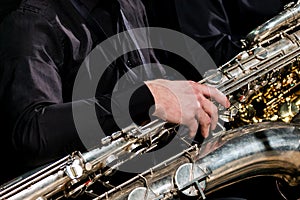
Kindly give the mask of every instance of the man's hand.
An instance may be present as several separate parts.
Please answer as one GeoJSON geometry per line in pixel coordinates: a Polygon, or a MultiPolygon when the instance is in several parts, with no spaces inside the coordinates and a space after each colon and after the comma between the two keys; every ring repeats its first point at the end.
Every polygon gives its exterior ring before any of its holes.
{"type": "Polygon", "coordinates": [[[204,137],[208,137],[210,128],[213,130],[215,129],[218,121],[218,110],[216,106],[209,99],[213,99],[222,105],[227,108],[230,106],[230,102],[225,95],[215,88],[207,86],[191,81],[171,81],[167,80],[157,79],[158,80],[149,81],[145,82],[152,94],[154,98],[155,102],[155,110],[154,115],[162,119],[172,123],[179,123],[185,125],[189,128],[191,137],[194,137],[198,128],[198,122],[201,126],[201,132],[204,137]]]}

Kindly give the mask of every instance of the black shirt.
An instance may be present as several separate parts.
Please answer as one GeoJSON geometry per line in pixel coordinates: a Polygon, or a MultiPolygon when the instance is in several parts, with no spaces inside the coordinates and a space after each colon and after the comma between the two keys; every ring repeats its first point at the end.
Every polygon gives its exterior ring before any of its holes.
{"type": "MultiPolygon", "coordinates": [[[[6,164],[2,166],[1,182],[8,180],[28,170],[52,161],[76,150],[84,151],[93,146],[86,147],[81,141],[76,129],[73,117],[72,106],[96,109],[97,117],[104,131],[108,134],[120,129],[114,121],[114,117],[122,118],[123,110],[129,107],[122,104],[123,97],[131,93],[134,88],[132,82],[116,89],[114,87],[119,78],[128,70],[128,65],[124,66],[124,62],[131,61],[138,66],[141,62],[134,52],[127,55],[111,64],[105,74],[95,95],[84,99],[72,99],[72,94],[75,78],[82,62],[99,43],[119,31],[118,27],[122,26],[119,18],[120,12],[117,2],[111,1],[82,1],[99,26],[100,30],[96,31],[91,30],[86,20],[74,7],[69,1],[26,0],[22,2],[19,8],[6,17],[0,27],[0,95],[1,111],[0,115],[1,131],[0,149],[3,153],[2,162],[6,164]],[[111,104],[117,108],[117,116],[112,116],[111,104]],[[112,92],[117,97],[112,100],[112,92]]],[[[154,102],[152,95],[142,81],[133,76],[133,82],[143,86],[136,93],[131,103],[134,108],[130,111],[133,119],[147,120],[148,109],[154,102]]],[[[94,145],[98,144],[101,138],[94,138],[94,145]]],[[[132,123],[129,119],[124,119],[124,124],[132,123]]],[[[86,131],[92,131],[87,122],[86,131]]]]}

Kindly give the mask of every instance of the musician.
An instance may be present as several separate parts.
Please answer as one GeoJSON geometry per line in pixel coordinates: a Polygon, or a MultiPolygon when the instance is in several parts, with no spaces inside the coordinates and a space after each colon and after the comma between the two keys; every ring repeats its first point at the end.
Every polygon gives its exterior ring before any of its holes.
{"type": "MultiPolygon", "coordinates": [[[[23,0],[17,10],[6,16],[0,27],[0,104],[1,137],[0,144],[2,165],[1,178],[1,183],[16,177],[24,172],[53,161],[75,151],[85,151],[93,147],[84,145],[77,131],[73,117],[72,106],[83,109],[91,107],[96,110],[97,118],[104,132],[108,134],[120,129],[113,118],[122,119],[125,125],[132,122],[122,118],[124,109],[122,102],[123,96],[133,93],[130,103],[130,113],[133,119],[141,123],[149,120],[149,108],[154,104],[154,110],[150,114],[156,117],[175,123],[181,123],[189,128],[191,136],[195,136],[199,123],[203,137],[207,137],[209,130],[216,126],[217,118],[217,107],[208,99],[212,98],[226,107],[230,106],[227,98],[217,90],[191,81],[170,80],[161,67],[152,68],[143,67],[142,74],[147,80],[138,79],[142,76],[131,69],[154,60],[159,63],[151,50],[147,50],[131,52],[117,59],[105,72],[98,87],[95,96],[72,100],[72,92],[77,73],[84,60],[97,45],[109,37],[113,35],[128,29],[146,26],[144,7],[139,0],[130,1],[124,0],[77,0],[73,1],[67,0],[52,1],[42,0],[23,0]],[[117,82],[125,73],[128,84],[115,87],[117,82]],[[112,116],[111,107],[117,108],[117,116],[112,116]],[[79,4],[83,11],[76,8],[79,4]],[[138,90],[134,86],[139,85],[138,90]]],[[[86,132],[90,131],[87,118],[86,132]]],[[[96,143],[102,138],[92,138],[96,143]]]]}

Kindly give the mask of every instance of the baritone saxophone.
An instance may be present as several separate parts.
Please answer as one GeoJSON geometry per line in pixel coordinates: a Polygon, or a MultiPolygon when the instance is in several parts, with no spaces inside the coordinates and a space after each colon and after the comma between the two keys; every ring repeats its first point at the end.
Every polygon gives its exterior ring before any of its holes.
{"type": "Polygon", "coordinates": [[[263,123],[253,124],[242,128],[238,128],[216,136],[206,141],[200,147],[196,145],[144,172],[122,184],[95,198],[92,200],[102,200],[107,199],[112,200],[148,200],[185,199],[191,197],[199,199],[204,199],[209,195],[223,188],[234,184],[244,180],[261,176],[271,176],[276,177],[285,181],[292,186],[297,186],[300,182],[300,126],[283,123],[265,122],[263,123]]]}
{"type": "MultiPolygon", "coordinates": [[[[299,67],[300,45],[300,31],[298,26],[300,17],[300,0],[297,4],[291,5],[277,16],[271,19],[250,33],[244,41],[245,49],[228,62],[216,69],[206,71],[204,79],[199,83],[209,85],[217,88],[229,97],[231,104],[229,110],[219,106],[219,116],[223,123],[219,123],[217,131],[213,132],[213,137],[202,144],[193,146],[123,183],[99,195],[93,193],[94,199],[125,199],[132,200],[149,199],[162,200],[175,198],[181,195],[191,197],[198,196],[202,198],[222,188],[248,178],[259,176],[274,176],[286,181],[292,186],[300,184],[300,126],[296,123],[300,105],[300,71],[299,67]]],[[[103,147],[84,153],[76,152],[48,166],[29,176],[0,187],[0,199],[58,199],[72,197],[88,192],[88,188],[103,177],[109,176],[113,170],[134,157],[155,149],[164,135],[177,130],[178,125],[171,126],[165,121],[156,120],[142,127],[130,126],[103,139],[103,147]]]]}
{"type": "Polygon", "coordinates": [[[300,16],[300,2],[288,5],[284,11],[255,29],[243,41],[245,50],[217,69],[206,71],[204,78],[200,83],[209,85],[217,88],[229,97],[231,104],[230,109],[225,109],[219,106],[220,118],[224,123],[219,123],[219,129],[214,133],[212,138],[200,145],[193,146],[124,183],[97,197],[93,200],[106,199],[121,200],[125,199],[132,200],[144,199],[149,200],[161,200],[172,199],[184,196],[183,199],[196,196],[203,199],[208,195],[223,188],[243,180],[261,176],[272,176],[284,180],[291,186],[299,185],[300,181],[300,127],[299,120],[300,98],[300,28],[299,24],[300,16]]]}

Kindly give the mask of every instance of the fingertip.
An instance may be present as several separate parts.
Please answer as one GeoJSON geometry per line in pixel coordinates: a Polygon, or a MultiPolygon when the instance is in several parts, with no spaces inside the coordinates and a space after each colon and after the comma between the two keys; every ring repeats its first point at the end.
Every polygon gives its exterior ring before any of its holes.
{"type": "Polygon", "coordinates": [[[195,136],[197,134],[195,132],[190,130],[189,135],[189,136],[192,140],[195,136]]]}
{"type": "Polygon", "coordinates": [[[197,129],[191,128],[190,127],[189,136],[192,140],[196,135],[197,129]]]}
{"type": "Polygon", "coordinates": [[[217,122],[212,124],[211,125],[211,130],[215,130],[217,126],[217,122]]]}
{"type": "Polygon", "coordinates": [[[230,102],[227,97],[226,102],[226,108],[229,108],[231,103],[230,102]]]}
{"type": "Polygon", "coordinates": [[[189,129],[189,136],[192,138],[194,138],[198,129],[198,123],[196,119],[192,121],[191,124],[188,125],[189,129]]]}
{"type": "Polygon", "coordinates": [[[206,138],[209,136],[209,127],[207,128],[200,128],[202,129],[201,132],[203,137],[206,138]]]}

